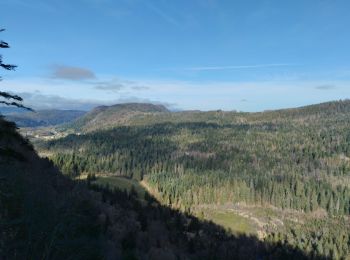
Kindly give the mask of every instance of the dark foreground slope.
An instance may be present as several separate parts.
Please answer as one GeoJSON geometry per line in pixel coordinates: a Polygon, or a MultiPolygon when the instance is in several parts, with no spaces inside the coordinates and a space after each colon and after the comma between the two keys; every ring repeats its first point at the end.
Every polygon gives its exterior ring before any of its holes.
{"type": "Polygon", "coordinates": [[[230,235],[214,224],[207,222],[202,222],[195,218],[162,206],[147,195],[144,199],[139,199],[133,194],[118,190],[112,190],[74,182],[64,177],[48,160],[39,158],[29,143],[16,132],[13,124],[0,119],[0,259],[201,259],[299,259],[308,258],[302,252],[279,243],[263,243],[253,237],[230,235]]]}
{"type": "Polygon", "coordinates": [[[29,143],[16,132],[13,124],[0,119],[0,259],[53,259],[76,258],[97,259],[101,254],[101,244],[103,240],[100,236],[100,228],[97,219],[98,210],[95,206],[90,194],[78,185],[74,185],[70,180],[62,176],[58,170],[53,167],[50,161],[39,158],[29,143]]]}

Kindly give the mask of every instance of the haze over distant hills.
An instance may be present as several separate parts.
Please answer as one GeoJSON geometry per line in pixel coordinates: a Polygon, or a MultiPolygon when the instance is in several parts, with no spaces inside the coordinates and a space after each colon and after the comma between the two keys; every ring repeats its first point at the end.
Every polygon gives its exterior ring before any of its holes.
{"type": "Polygon", "coordinates": [[[224,111],[220,110],[208,111],[202,111],[196,110],[172,112],[162,105],[149,104],[145,103],[132,103],[118,104],[110,106],[99,106],[82,116],[63,125],[63,129],[73,129],[80,132],[88,132],[116,127],[124,125],[142,125],[169,122],[179,123],[180,122],[202,122],[223,124],[240,123],[245,123],[254,121],[279,120],[304,120],[316,117],[329,116],[333,114],[350,112],[350,100],[343,100],[341,101],[334,101],[295,108],[284,109],[250,113],[248,112],[224,111]]]}
{"type": "Polygon", "coordinates": [[[28,111],[26,110],[21,108],[6,106],[0,106],[0,114],[5,115],[11,114],[14,113],[24,113],[28,111]]]}
{"type": "Polygon", "coordinates": [[[252,119],[259,120],[284,120],[288,117],[289,120],[304,120],[312,117],[329,116],[332,114],[350,112],[350,100],[342,100],[340,101],[334,101],[294,108],[275,110],[271,110],[251,113],[245,112],[214,110],[215,111],[201,111],[197,110],[181,111],[170,111],[165,106],[161,105],[146,103],[129,103],[117,104],[109,106],[99,106],[88,112],[76,110],[39,110],[35,112],[29,112],[23,109],[11,108],[1,108],[0,111],[7,119],[14,122],[20,127],[25,127],[58,126],[63,129],[73,129],[74,131],[89,132],[103,129],[107,129],[123,125],[138,125],[151,124],[165,122],[207,122],[223,124],[228,123],[248,122],[252,119]]]}
{"type": "Polygon", "coordinates": [[[31,127],[48,126],[52,126],[61,124],[69,122],[74,120],[82,116],[86,113],[85,111],[71,110],[40,110],[33,112],[28,112],[21,110],[23,111],[18,111],[11,113],[4,114],[8,120],[16,123],[20,127],[31,127]]]}

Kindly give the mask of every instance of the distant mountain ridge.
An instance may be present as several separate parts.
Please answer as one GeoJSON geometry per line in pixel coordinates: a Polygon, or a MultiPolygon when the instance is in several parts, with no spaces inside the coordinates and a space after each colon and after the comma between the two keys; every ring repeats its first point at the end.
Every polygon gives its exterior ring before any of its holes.
{"type": "Polygon", "coordinates": [[[136,116],[148,115],[151,114],[168,113],[170,112],[165,106],[145,103],[127,103],[123,104],[118,104],[110,106],[100,106],[95,108],[83,116],[79,118],[73,122],[66,125],[65,127],[69,128],[73,128],[79,131],[91,131],[101,129],[110,128],[119,125],[125,124],[132,118],[136,116]]]}
{"type": "Polygon", "coordinates": [[[220,124],[228,124],[247,123],[251,124],[268,121],[280,122],[285,121],[295,121],[328,117],[345,115],[350,113],[350,100],[345,100],[333,101],[299,107],[274,110],[268,110],[261,112],[248,112],[226,111],[221,110],[205,111],[193,110],[173,112],[168,110],[165,106],[145,103],[130,103],[118,104],[110,106],[99,106],[82,116],[73,121],[68,123],[63,126],[64,129],[73,129],[79,132],[88,132],[113,128],[113,127],[133,125],[149,125],[170,122],[174,123],[185,122],[202,122],[220,124]]]}
{"type": "Polygon", "coordinates": [[[74,120],[82,116],[86,113],[85,111],[73,110],[40,110],[33,112],[17,112],[4,115],[8,120],[16,123],[20,127],[32,127],[49,126],[53,126],[69,122],[74,120]]]}
{"type": "Polygon", "coordinates": [[[148,112],[169,112],[169,110],[163,105],[159,105],[148,103],[124,103],[120,104],[117,104],[109,106],[99,106],[93,109],[91,112],[101,112],[108,111],[112,112],[119,111],[123,109],[131,111],[148,112]]]}
{"type": "Polygon", "coordinates": [[[332,101],[309,105],[292,108],[281,109],[273,110],[268,110],[261,112],[257,113],[274,114],[280,113],[285,114],[291,116],[299,116],[304,115],[302,116],[313,115],[318,115],[325,114],[329,115],[337,113],[350,113],[350,99],[343,99],[345,100],[332,101]]]}
{"type": "Polygon", "coordinates": [[[28,111],[22,108],[19,108],[10,106],[6,106],[2,105],[4,106],[0,106],[0,114],[2,115],[6,115],[14,113],[23,113],[28,111]]]}

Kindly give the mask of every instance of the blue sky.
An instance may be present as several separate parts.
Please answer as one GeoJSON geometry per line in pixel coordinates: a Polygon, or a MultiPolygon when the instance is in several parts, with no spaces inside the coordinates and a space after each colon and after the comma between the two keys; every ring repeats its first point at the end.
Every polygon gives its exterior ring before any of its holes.
{"type": "Polygon", "coordinates": [[[73,0],[0,0],[0,25],[7,30],[0,34],[0,38],[10,43],[11,49],[0,51],[5,61],[19,66],[16,72],[2,72],[3,80],[0,84],[0,89],[20,94],[25,98],[25,104],[38,108],[65,108],[88,109],[99,104],[111,104],[121,102],[147,102],[162,103],[174,109],[192,109],[211,110],[215,109],[253,111],[298,106],[332,100],[350,98],[350,35],[348,31],[350,24],[350,2],[333,0],[220,0],[73,0]]]}

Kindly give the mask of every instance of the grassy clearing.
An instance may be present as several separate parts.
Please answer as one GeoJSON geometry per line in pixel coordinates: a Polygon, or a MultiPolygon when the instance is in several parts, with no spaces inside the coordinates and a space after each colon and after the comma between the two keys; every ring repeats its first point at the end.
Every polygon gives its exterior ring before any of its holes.
{"type": "Polygon", "coordinates": [[[146,190],[135,180],[123,177],[117,176],[110,176],[106,177],[102,176],[98,176],[96,181],[92,183],[97,184],[102,186],[106,186],[108,185],[111,189],[116,188],[123,190],[127,190],[129,193],[133,186],[134,187],[136,192],[137,192],[139,198],[144,198],[146,190]]]}
{"type": "Polygon", "coordinates": [[[209,209],[205,209],[204,212],[204,218],[210,220],[219,225],[227,229],[232,231],[235,234],[247,234],[251,235],[256,234],[257,229],[253,221],[252,221],[237,214],[233,212],[209,209]]]}
{"type": "MultiPolygon", "coordinates": [[[[206,208],[201,210],[203,213],[205,219],[210,220],[228,230],[232,230],[232,233],[236,234],[257,235],[257,227],[255,223],[251,220],[247,218],[241,216],[234,212],[220,209],[214,209],[206,208]]],[[[115,187],[124,190],[130,191],[133,185],[139,197],[143,200],[146,190],[140,183],[135,180],[123,177],[117,176],[98,176],[96,181],[92,182],[94,183],[103,186],[107,185],[111,188],[115,187]]],[[[199,213],[195,215],[200,215],[199,213]]]]}

